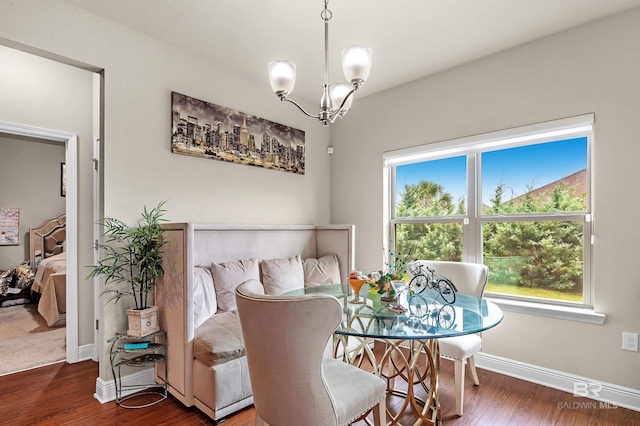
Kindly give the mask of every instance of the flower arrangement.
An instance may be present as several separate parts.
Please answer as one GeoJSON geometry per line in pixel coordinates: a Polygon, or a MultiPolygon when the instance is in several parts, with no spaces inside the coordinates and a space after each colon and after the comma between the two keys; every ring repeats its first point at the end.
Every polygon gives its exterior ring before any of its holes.
{"type": "Polygon", "coordinates": [[[374,291],[380,294],[386,293],[386,297],[382,298],[393,301],[395,292],[391,284],[391,280],[402,280],[406,271],[407,266],[410,261],[410,257],[413,250],[413,245],[410,250],[401,257],[397,257],[394,251],[390,250],[386,251],[385,262],[385,266],[384,270],[374,271],[367,276],[367,281],[370,287],[370,291],[374,291]]]}

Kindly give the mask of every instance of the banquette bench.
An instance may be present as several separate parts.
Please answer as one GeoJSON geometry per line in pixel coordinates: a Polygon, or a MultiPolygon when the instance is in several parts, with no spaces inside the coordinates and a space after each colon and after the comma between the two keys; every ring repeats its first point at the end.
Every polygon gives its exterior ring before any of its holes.
{"type": "MultiPolygon", "coordinates": [[[[264,284],[264,291],[282,292],[293,282],[301,286],[343,281],[354,267],[354,225],[329,225],[325,226],[303,225],[216,225],[185,223],[169,223],[162,226],[167,243],[164,248],[164,275],[155,289],[155,303],[159,306],[160,326],[167,334],[167,364],[169,392],[187,406],[196,406],[214,420],[218,420],[253,403],[247,365],[234,296],[236,286],[247,280],[255,280],[257,285],[264,284]],[[276,282],[284,275],[286,282],[272,283],[274,274],[276,282]],[[300,280],[300,263],[304,277],[304,284],[300,280]]],[[[164,368],[157,368],[156,374],[164,375],[164,368]]]]}

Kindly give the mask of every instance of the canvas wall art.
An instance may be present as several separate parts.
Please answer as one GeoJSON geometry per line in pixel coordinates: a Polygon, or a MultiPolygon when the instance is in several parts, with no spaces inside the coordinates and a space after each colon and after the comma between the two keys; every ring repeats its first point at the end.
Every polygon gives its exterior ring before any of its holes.
{"type": "Polygon", "coordinates": [[[0,245],[18,245],[19,243],[20,208],[4,208],[0,207],[0,245]]]}
{"type": "Polygon", "coordinates": [[[176,92],[172,92],[172,128],[171,149],[173,153],[188,155],[300,174],[305,174],[305,132],[229,108],[193,98],[176,92]]]}

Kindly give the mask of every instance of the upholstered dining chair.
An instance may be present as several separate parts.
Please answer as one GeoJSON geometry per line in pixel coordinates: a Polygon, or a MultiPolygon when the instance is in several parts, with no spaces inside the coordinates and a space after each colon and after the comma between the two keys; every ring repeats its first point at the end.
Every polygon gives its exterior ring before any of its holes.
{"type": "MultiPolygon", "coordinates": [[[[474,354],[482,349],[482,339],[480,334],[471,334],[439,339],[440,356],[454,360],[454,366],[456,397],[456,412],[458,416],[463,416],[465,370],[465,364],[468,364],[475,385],[480,385],[475,365],[474,354]]],[[[488,278],[488,266],[481,264],[462,262],[418,260],[422,266],[434,268],[436,273],[449,277],[459,292],[465,293],[478,297],[482,297],[488,278]]]]}
{"type": "Polygon", "coordinates": [[[373,374],[337,359],[323,356],[326,344],[342,319],[342,307],[336,298],[329,295],[273,296],[254,293],[255,286],[249,281],[236,288],[236,298],[247,358],[256,414],[256,425],[284,426],[301,425],[344,426],[352,423],[373,409],[375,425],[386,425],[386,382],[373,374]]]}

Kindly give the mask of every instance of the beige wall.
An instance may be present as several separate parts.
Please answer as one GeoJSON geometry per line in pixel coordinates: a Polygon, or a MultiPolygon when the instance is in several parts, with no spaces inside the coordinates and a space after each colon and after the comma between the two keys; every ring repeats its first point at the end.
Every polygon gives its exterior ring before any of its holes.
{"type": "Polygon", "coordinates": [[[65,198],[61,196],[60,178],[61,170],[61,163],[65,163],[65,149],[64,144],[0,134],[0,156],[2,163],[0,170],[0,207],[9,207],[20,208],[20,235],[19,245],[13,246],[0,246],[0,269],[9,269],[29,259],[29,229],[38,226],[44,221],[65,211],[65,198]]]}
{"type": "Polygon", "coordinates": [[[332,221],[356,224],[356,265],[365,271],[381,267],[383,236],[382,152],[386,151],[593,112],[595,116],[595,194],[595,310],[607,314],[605,325],[594,325],[507,312],[503,324],[485,333],[485,351],[491,354],[640,390],[640,353],[621,351],[621,331],[640,332],[640,281],[637,269],[640,228],[635,217],[640,208],[640,200],[633,189],[640,180],[638,127],[640,114],[640,8],[477,61],[356,102],[347,118],[332,128],[332,141],[335,147],[332,163],[332,221]]]}
{"type": "MultiPolygon", "coordinates": [[[[329,130],[299,113],[294,107],[277,101],[266,80],[255,82],[214,67],[201,58],[141,35],[58,0],[29,0],[19,2],[0,0],[0,41],[7,45],[18,43],[99,68],[104,69],[104,214],[132,223],[138,218],[144,206],[154,206],[161,200],[167,200],[168,218],[172,220],[217,223],[308,224],[330,224],[330,158],[325,151],[329,141],[329,130]],[[179,155],[170,153],[171,107],[171,90],[300,129],[306,131],[306,172],[305,176],[179,155]]],[[[101,341],[125,329],[124,304],[106,305],[101,314],[101,341]]],[[[101,362],[100,376],[106,380],[112,378],[106,362],[101,362]]],[[[213,49],[224,40],[208,40],[202,48],[213,49]]],[[[91,248],[80,244],[80,253],[91,248]]],[[[267,57],[260,64],[268,64],[267,57]]]]}

